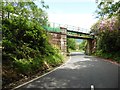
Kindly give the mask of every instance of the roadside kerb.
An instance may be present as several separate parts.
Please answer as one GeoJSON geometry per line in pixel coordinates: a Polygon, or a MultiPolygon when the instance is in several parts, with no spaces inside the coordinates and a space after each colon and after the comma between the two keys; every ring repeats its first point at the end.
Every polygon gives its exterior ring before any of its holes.
{"type": "Polygon", "coordinates": [[[17,89],[23,86],[32,82],[45,76],[53,72],[63,66],[68,62],[71,60],[71,55],[68,60],[58,67],[42,75],[29,81],[22,84],[12,89],[13,90],[17,89]]]}

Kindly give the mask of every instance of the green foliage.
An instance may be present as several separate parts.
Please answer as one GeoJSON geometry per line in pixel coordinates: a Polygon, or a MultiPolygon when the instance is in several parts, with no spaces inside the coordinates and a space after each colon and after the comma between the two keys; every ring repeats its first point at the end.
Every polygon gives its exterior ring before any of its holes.
{"type": "Polygon", "coordinates": [[[97,48],[96,55],[104,57],[104,58],[116,60],[118,63],[120,60],[120,51],[119,53],[120,49],[120,31],[118,30],[110,31],[106,30],[105,32],[101,32],[97,38],[97,48]]]}
{"type": "Polygon", "coordinates": [[[104,52],[101,50],[97,50],[95,54],[96,55],[107,59],[111,59],[118,62],[119,64],[120,62],[120,52],[118,51],[119,52],[115,52],[107,53],[109,52],[104,52]]]}
{"type": "Polygon", "coordinates": [[[62,63],[64,58],[63,57],[61,54],[60,50],[56,47],[52,47],[51,49],[50,47],[48,52],[50,53],[45,56],[45,61],[51,66],[56,66],[62,63]]]}
{"type": "Polygon", "coordinates": [[[90,29],[91,29],[91,32],[95,33],[93,34],[98,34],[99,32],[99,28],[101,20],[98,20],[97,22],[92,25],[90,29]]]}
{"type": "Polygon", "coordinates": [[[120,31],[118,30],[110,31],[106,30],[106,31],[99,34],[98,39],[97,45],[98,43],[97,47],[98,45],[97,49],[99,50],[102,50],[104,52],[113,52],[114,51],[115,52],[120,51],[120,31]]]}
{"type": "MultiPolygon", "coordinates": [[[[2,29],[3,37],[2,44],[3,48],[2,52],[3,54],[2,58],[3,66],[8,67],[14,72],[17,72],[17,74],[30,75],[36,73],[36,72],[44,70],[45,68],[44,62],[47,61],[48,64],[52,66],[56,66],[63,62],[62,61],[63,58],[61,56],[60,51],[52,47],[52,45],[48,42],[49,40],[47,36],[47,34],[43,27],[44,26],[47,24],[47,17],[46,13],[42,9],[37,7],[33,2],[4,2],[2,8],[2,29]]],[[[8,71],[3,74],[3,81],[9,76],[8,71]]],[[[9,84],[6,82],[4,82],[5,85],[9,84]]],[[[3,69],[3,73],[5,70],[6,69],[3,69]]],[[[15,76],[18,78],[19,78],[19,76],[15,76]]],[[[46,8],[48,7],[43,6],[46,8]]],[[[44,5],[44,3],[41,4],[44,5]]]]}
{"type": "Polygon", "coordinates": [[[48,54],[43,56],[39,55],[35,55],[35,57],[33,58],[29,57],[27,60],[26,58],[20,59],[14,58],[14,65],[16,69],[18,72],[23,74],[26,75],[32,74],[38,71],[39,70],[43,70],[44,68],[44,62],[46,61],[49,66],[56,66],[62,63],[63,57],[61,55],[59,50],[57,49],[52,49],[52,52],[48,54]]]}
{"type": "Polygon", "coordinates": [[[96,10],[97,14],[101,17],[109,16],[110,17],[115,16],[119,16],[120,14],[120,10],[119,9],[120,5],[120,1],[114,2],[114,0],[109,2],[110,1],[105,0],[101,0],[101,1],[98,5],[98,9],[96,10]]]}
{"type": "Polygon", "coordinates": [[[68,47],[67,45],[68,50],[71,49],[72,50],[76,50],[76,43],[75,39],[69,38],[67,39],[67,43],[68,47]]]}
{"type": "Polygon", "coordinates": [[[100,17],[98,21],[91,27],[91,31],[98,34],[96,34],[97,36],[97,50],[95,54],[99,56],[101,56],[105,58],[109,58],[115,60],[119,62],[120,60],[120,51],[119,53],[120,49],[120,12],[119,8],[120,4],[120,1],[114,2],[109,2],[105,0],[100,0],[102,1],[98,4],[98,8],[97,13],[100,17]]]}
{"type": "Polygon", "coordinates": [[[20,74],[21,73],[25,75],[28,75],[34,73],[39,70],[41,70],[41,69],[43,65],[43,61],[42,57],[38,56],[40,57],[31,58],[27,59],[23,58],[24,59],[19,59],[19,60],[15,58],[14,65],[14,67],[15,65],[17,70],[20,74]]]}
{"type": "Polygon", "coordinates": [[[86,40],[82,41],[79,45],[79,50],[83,50],[81,51],[85,50],[85,48],[87,41],[86,40]]]}

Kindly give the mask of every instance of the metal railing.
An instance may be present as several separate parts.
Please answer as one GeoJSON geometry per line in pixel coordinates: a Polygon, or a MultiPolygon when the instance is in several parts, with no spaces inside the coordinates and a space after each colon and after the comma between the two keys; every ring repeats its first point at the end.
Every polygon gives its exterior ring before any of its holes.
{"type": "Polygon", "coordinates": [[[50,23],[46,26],[49,32],[51,30],[52,32],[52,30],[57,32],[61,32],[60,27],[63,27],[68,29],[66,30],[79,32],[85,33],[89,33],[89,31],[90,30],[79,27],[74,26],[65,24],[61,24],[52,22],[50,23]]]}

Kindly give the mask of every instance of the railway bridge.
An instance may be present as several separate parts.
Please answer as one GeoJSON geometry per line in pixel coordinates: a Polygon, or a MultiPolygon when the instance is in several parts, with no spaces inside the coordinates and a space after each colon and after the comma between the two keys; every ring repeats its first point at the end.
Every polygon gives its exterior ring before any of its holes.
{"type": "Polygon", "coordinates": [[[57,45],[59,47],[63,54],[66,54],[67,52],[67,38],[83,39],[87,40],[86,54],[90,55],[92,52],[94,45],[94,39],[95,39],[93,34],[92,34],[86,29],[85,29],[78,27],[68,25],[64,25],[53,23],[51,24],[53,25],[48,25],[44,27],[47,32],[48,30],[48,35],[49,33],[51,37],[50,38],[50,43],[54,45],[57,45]]]}

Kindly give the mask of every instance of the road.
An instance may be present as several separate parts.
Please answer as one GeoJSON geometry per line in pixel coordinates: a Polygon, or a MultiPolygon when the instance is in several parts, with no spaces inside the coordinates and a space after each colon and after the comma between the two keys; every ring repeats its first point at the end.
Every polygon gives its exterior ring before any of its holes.
{"type": "Polygon", "coordinates": [[[81,53],[73,52],[75,53],[71,53],[71,59],[68,61],[63,65],[54,71],[34,81],[19,88],[19,89],[26,88],[90,88],[92,84],[94,87],[95,88],[118,88],[118,65],[112,63],[104,60],[104,59],[99,58],[91,56],[88,56],[81,53]]]}

